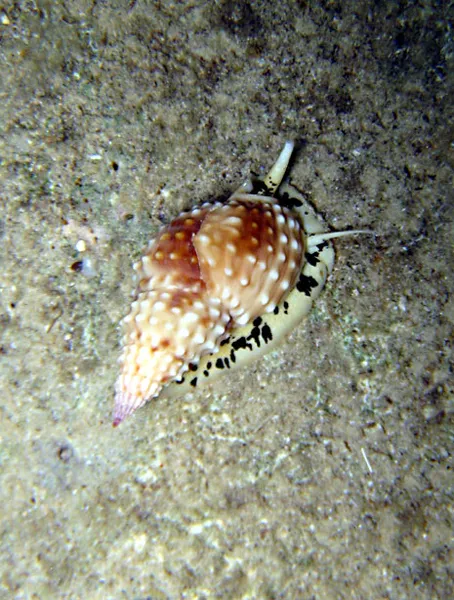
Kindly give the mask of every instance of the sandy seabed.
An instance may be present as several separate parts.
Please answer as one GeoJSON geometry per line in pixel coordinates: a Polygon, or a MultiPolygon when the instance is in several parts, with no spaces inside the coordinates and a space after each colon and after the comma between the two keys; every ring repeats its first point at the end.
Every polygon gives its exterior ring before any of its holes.
{"type": "Polygon", "coordinates": [[[11,599],[352,599],[446,599],[453,596],[453,402],[452,353],[454,312],[453,275],[453,4],[448,2],[169,2],[52,2],[8,2],[0,7],[0,386],[0,598],[11,599]],[[334,229],[371,228],[378,235],[336,240],[337,259],[333,274],[311,314],[281,347],[250,367],[238,370],[187,397],[154,400],[115,430],[110,423],[120,343],[119,322],[129,306],[133,264],[156,231],[184,209],[208,198],[227,196],[253,172],[264,173],[288,138],[299,142],[290,177],[334,229]]]}

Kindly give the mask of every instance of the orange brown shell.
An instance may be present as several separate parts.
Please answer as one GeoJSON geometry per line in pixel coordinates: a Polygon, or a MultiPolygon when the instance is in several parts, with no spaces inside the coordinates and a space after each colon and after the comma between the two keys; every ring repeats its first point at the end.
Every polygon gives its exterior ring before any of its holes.
{"type": "Polygon", "coordinates": [[[236,192],[227,203],[208,203],[182,214],[164,228],[150,245],[146,254],[135,266],[138,281],[136,295],[129,314],[124,320],[125,332],[120,374],[116,386],[114,425],[118,425],[124,418],[158,394],[166,383],[179,377],[206,354],[214,352],[232,329],[245,325],[264,313],[272,312],[294,285],[303,264],[305,245],[303,226],[296,215],[272,198],[236,192]]]}

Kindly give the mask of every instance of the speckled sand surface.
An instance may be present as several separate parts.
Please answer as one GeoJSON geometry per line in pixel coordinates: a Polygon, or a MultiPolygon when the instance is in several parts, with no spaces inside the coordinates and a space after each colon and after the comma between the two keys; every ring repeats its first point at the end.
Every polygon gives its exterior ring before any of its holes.
{"type": "Polygon", "coordinates": [[[0,7],[0,226],[1,236],[0,443],[0,599],[171,599],[175,598],[446,599],[453,596],[453,478],[452,465],[453,383],[450,379],[454,315],[453,286],[453,8],[450,2],[115,2],[38,2],[4,2],[0,7]],[[114,431],[111,418],[120,337],[117,325],[130,303],[132,263],[160,226],[197,201],[231,192],[253,171],[266,170],[289,137],[301,141],[290,176],[334,229],[370,227],[379,235],[336,241],[337,261],[333,275],[311,315],[279,350],[187,398],[155,400],[114,431]]]}

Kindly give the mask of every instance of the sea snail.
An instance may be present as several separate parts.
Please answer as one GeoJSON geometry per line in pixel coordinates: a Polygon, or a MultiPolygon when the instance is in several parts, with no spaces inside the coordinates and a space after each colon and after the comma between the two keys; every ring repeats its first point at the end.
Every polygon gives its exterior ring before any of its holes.
{"type": "Polygon", "coordinates": [[[130,311],[123,322],[125,332],[120,374],[116,384],[113,424],[117,425],[152,398],[162,394],[186,393],[205,380],[212,381],[215,375],[245,364],[273,348],[309,311],[313,302],[318,296],[334,264],[334,252],[330,239],[368,231],[327,232],[323,223],[299,192],[282,181],[295,145],[288,141],[270,172],[255,183],[247,182],[235,191],[226,202],[210,201],[181,214],[161,231],[150,243],[144,257],[134,265],[137,287],[130,311]]]}

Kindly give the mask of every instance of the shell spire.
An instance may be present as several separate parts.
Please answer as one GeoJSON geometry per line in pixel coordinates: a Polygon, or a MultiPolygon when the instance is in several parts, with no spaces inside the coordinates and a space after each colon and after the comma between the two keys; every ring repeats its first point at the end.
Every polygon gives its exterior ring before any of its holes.
{"type": "Polygon", "coordinates": [[[182,214],[164,228],[150,244],[147,253],[135,266],[138,281],[136,295],[129,314],[124,320],[125,333],[120,375],[116,384],[114,419],[114,427],[152,398],[157,396],[168,382],[177,379],[198,363],[203,356],[217,351],[221,343],[233,329],[246,325],[262,314],[273,312],[294,285],[302,267],[305,248],[305,238],[302,223],[292,212],[272,197],[284,174],[292,149],[287,144],[276,164],[263,181],[268,195],[250,194],[247,186],[243,186],[224,204],[218,202],[208,203],[182,214]]]}

